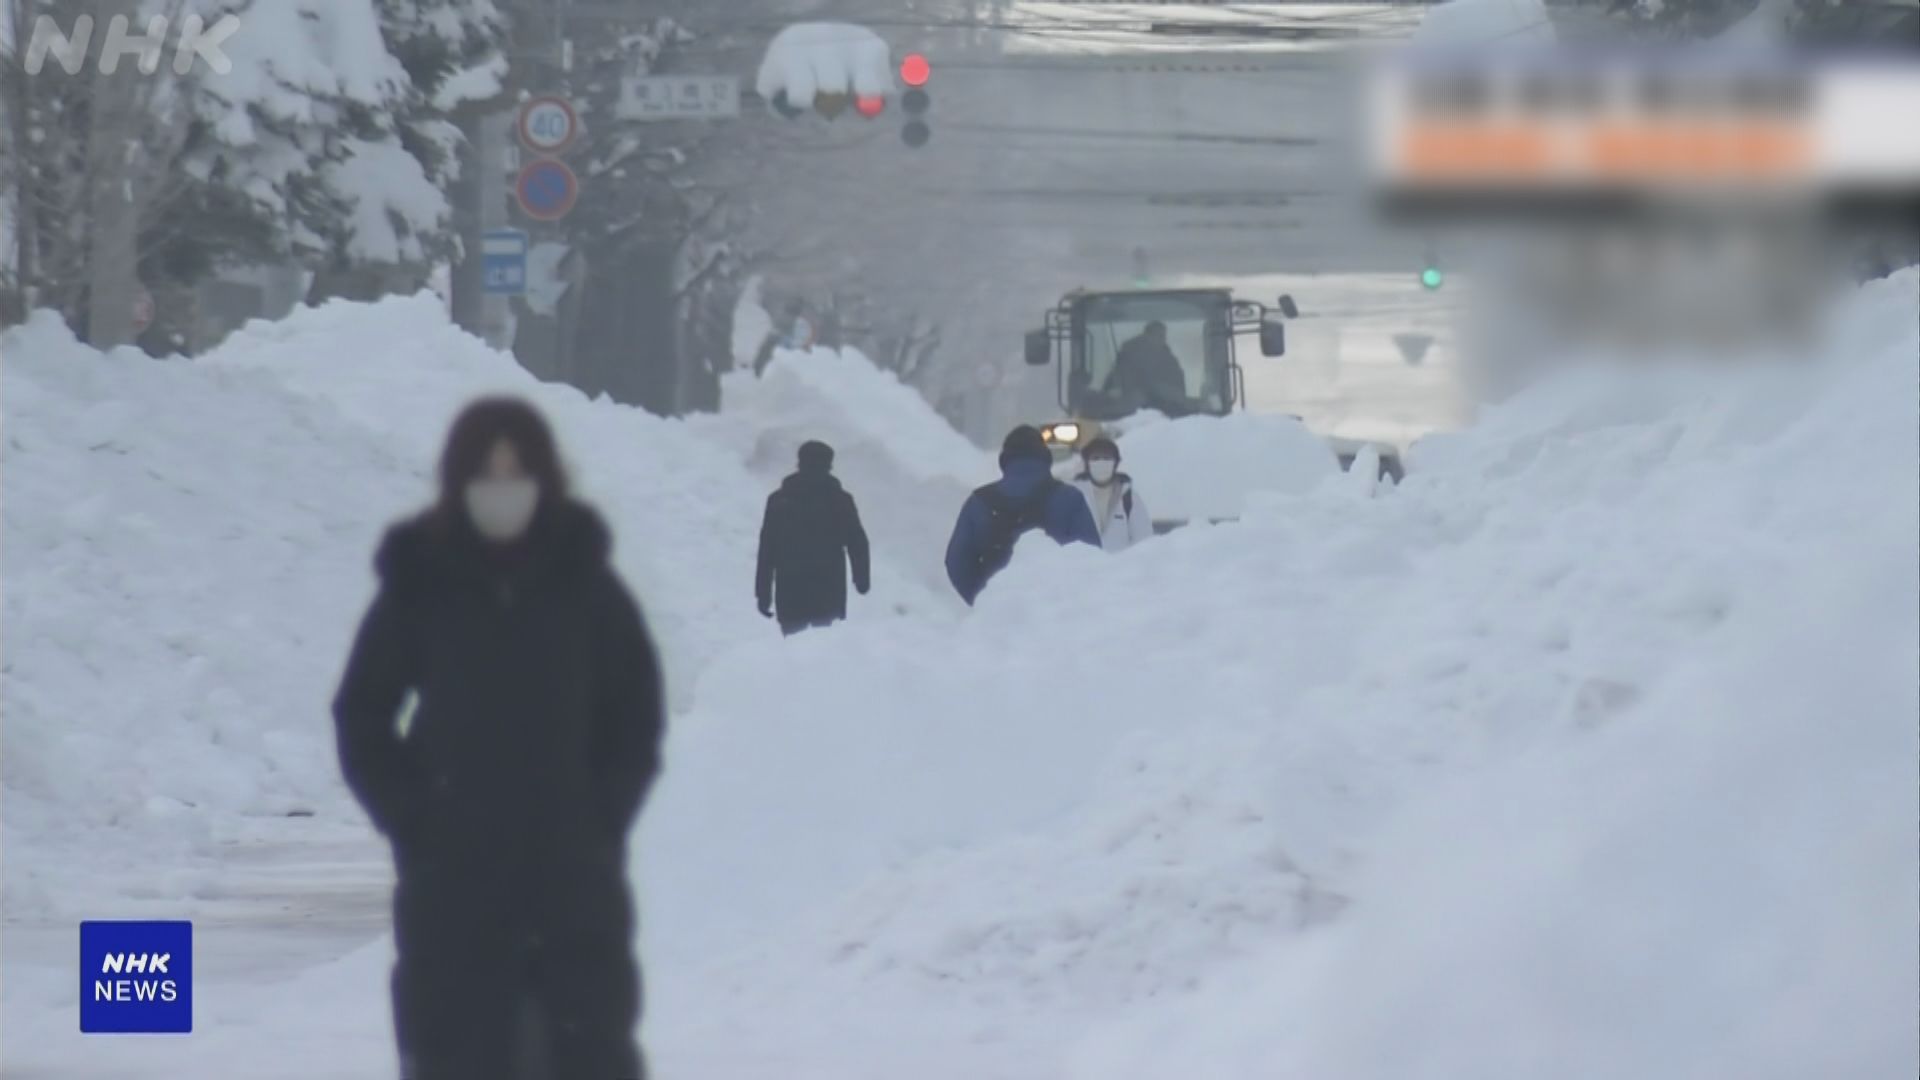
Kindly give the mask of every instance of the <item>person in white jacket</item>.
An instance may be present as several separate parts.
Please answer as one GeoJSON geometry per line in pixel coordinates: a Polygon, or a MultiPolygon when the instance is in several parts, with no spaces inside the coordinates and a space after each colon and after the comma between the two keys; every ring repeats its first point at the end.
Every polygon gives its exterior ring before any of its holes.
{"type": "Polygon", "coordinates": [[[1073,483],[1086,499],[1101,533],[1102,549],[1110,552],[1123,550],[1135,543],[1153,535],[1152,519],[1146,505],[1134,488],[1132,479],[1119,471],[1120,455],[1117,443],[1102,436],[1091,441],[1081,450],[1084,467],[1073,483]]]}

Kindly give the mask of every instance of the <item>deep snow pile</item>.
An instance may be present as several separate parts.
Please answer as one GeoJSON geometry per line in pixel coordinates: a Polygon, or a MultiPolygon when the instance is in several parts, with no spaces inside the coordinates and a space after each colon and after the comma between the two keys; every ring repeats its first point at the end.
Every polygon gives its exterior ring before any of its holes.
{"type": "Polygon", "coordinates": [[[836,450],[834,472],[855,497],[875,551],[898,567],[902,580],[893,583],[895,605],[909,612],[957,611],[960,605],[947,584],[942,561],[948,538],[966,493],[998,475],[994,459],[951,428],[918,393],[853,350],[777,351],[762,379],[743,372],[728,376],[723,387],[723,412],[702,422],[701,430],[710,437],[742,450],[750,467],[769,485],[793,469],[798,446],[811,438],[827,440],[836,450]]]}
{"type": "Polygon", "coordinates": [[[1430,441],[1427,465],[1385,498],[1337,483],[1260,501],[1239,525],[1183,531],[1122,555],[1029,548],[958,626],[850,627],[833,640],[739,657],[778,691],[711,677],[699,690],[702,727],[657,808],[663,829],[685,814],[707,825],[700,863],[652,867],[658,913],[710,948],[803,910],[801,926],[741,955],[705,995],[664,995],[657,1019],[675,1040],[799,1040],[801,1061],[838,1045],[912,1038],[925,1075],[1060,1076],[1077,1029],[1101,1030],[1075,1056],[1082,1076],[1531,1076],[1908,1075],[1914,1071],[1915,842],[1916,545],[1915,284],[1911,270],[1860,295],[1822,365],[1666,376],[1593,373],[1522,396],[1473,432],[1430,441]],[[828,1002],[803,1034],[745,1031],[737,1021],[795,1001],[828,1002]]]}
{"type": "MultiPolygon", "coordinates": [[[[1404,486],[1378,495],[1342,476],[1253,498],[1237,525],[1187,529],[1118,555],[1028,543],[972,612],[905,618],[865,610],[835,631],[782,641],[750,612],[748,579],[761,499],[793,442],[815,432],[871,460],[870,519],[904,504],[882,481],[962,489],[971,459],[929,435],[882,460],[891,432],[819,395],[853,370],[786,371],[729,391],[730,416],[670,423],[544,386],[452,330],[429,300],[330,308],[243,333],[217,356],[186,364],[89,353],[44,324],[4,339],[4,808],[8,912],[66,912],[68,879],[86,878],[95,899],[121,887],[101,851],[112,822],[160,915],[239,872],[208,845],[309,797],[326,825],[361,828],[337,783],[323,706],[370,577],[365,560],[380,523],[425,495],[430,456],[457,402],[490,384],[531,392],[549,411],[669,644],[683,704],[640,849],[651,1041],[663,1072],[741,1080],[1182,1076],[1871,1076],[1914,1074],[1915,762],[1917,457],[1915,286],[1914,270],[1863,291],[1821,366],[1646,380],[1593,372],[1535,387],[1463,434],[1429,440],[1404,486]]],[[[302,1077],[369,1074],[387,1055],[378,944],[285,984],[209,986],[209,1035],[171,1045],[224,1073],[302,1077]]],[[[43,986],[9,973],[9,1006],[30,991],[44,1027],[71,1026],[70,970],[43,986]]],[[[153,1049],[115,1043],[127,1077],[172,1075],[153,1049]]],[[[929,595],[915,568],[887,567],[896,604],[929,595]]],[[[952,507],[928,525],[895,517],[888,534],[943,533],[952,507]]]]}
{"type": "MultiPolygon", "coordinates": [[[[771,631],[751,609],[754,548],[767,479],[755,475],[756,432],[778,430],[845,443],[832,426],[845,419],[796,388],[760,400],[779,416],[757,421],[752,400],[727,417],[671,422],[535,381],[510,360],[451,327],[437,301],[428,296],[369,305],[338,304],[247,327],[214,353],[194,361],[156,361],[130,350],[100,356],[46,315],[4,337],[4,617],[7,630],[4,781],[8,914],[61,910],[82,890],[98,894],[100,866],[117,862],[155,901],[219,889],[220,867],[204,861],[221,842],[296,810],[318,810],[321,824],[361,827],[339,786],[326,707],[354,624],[373,585],[370,554],[383,525],[425,502],[445,424],[470,397],[496,390],[528,395],[553,419],[578,485],[613,521],[618,563],[643,599],[667,655],[677,704],[687,702],[697,674],[726,649],[771,631]],[[40,855],[82,843],[125,851],[87,866],[40,855]]],[[[877,551],[875,608],[935,606],[887,545],[877,551]]],[[[926,432],[895,422],[891,434],[905,460],[954,455],[945,424],[929,414],[926,432]]],[[[840,360],[827,393],[859,393],[862,374],[884,384],[866,394],[898,413],[897,382],[840,360]]],[[[876,533],[891,536],[885,491],[867,502],[876,533]]]]}
{"type": "Polygon", "coordinates": [[[1132,477],[1157,520],[1203,521],[1239,518],[1251,502],[1269,495],[1301,495],[1341,471],[1331,444],[1293,417],[1239,412],[1222,417],[1199,416],[1170,420],[1155,415],[1119,425],[1124,470],[1132,477]]]}

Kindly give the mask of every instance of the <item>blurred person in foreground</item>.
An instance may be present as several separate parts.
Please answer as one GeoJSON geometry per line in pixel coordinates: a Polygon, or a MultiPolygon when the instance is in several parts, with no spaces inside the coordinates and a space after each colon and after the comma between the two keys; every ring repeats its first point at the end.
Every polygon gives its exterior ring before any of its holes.
{"type": "Polygon", "coordinates": [[[552,433],[534,408],[515,399],[486,399],[469,406],[453,424],[440,464],[437,502],[388,530],[375,559],[380,588],[358,632],[333,708],[345,781],[394,850],[396,862],[394,1012],[404,1080],[482,1080],[526,1076],[636,1080],[647,1075],[635,1034],[641,987],[632,945],[633,909],[626,877],[626,839],[657,771],[663,724],[662,686],[656,655],[640,610],[610,564],[611,535],[596,511],[571,497],[552,433]]]}
{"type": "Polygon", "coordinates": [[[854,588],[863,596],[870,590],[870,547],[853,498],[831,473],[835,451],[824,442],[810,441],[798,448],[797,468],[767,500],[759,542],[756,575],[756,599],[761,615],[776,619],[785,635],[828,626],[847,617],[847,581],[850,562],[854,588]]]}
{"type": "Polygon", "coordinates": [[[950,539],[945,561],[950,582],[967,604],[973,604],[988,581],[1010,562],[1017,540],[1037,528],[1061,545],[1077,542],[1100,547],[1100,532],[1086,501],[1076,489],[1052,476],[1052,455],[1039,429],[1023,425],[1008,433],[1000,456],[1001,480],[975,490],[964,503],[950,539]]]}

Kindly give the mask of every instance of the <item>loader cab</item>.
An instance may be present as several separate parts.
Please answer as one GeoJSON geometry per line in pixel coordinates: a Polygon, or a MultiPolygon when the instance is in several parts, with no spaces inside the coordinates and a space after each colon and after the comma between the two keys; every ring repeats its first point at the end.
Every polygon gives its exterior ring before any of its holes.
{"type": "MultiPolygon", "coordinates": [[[[1227,415],[1244,402],[1244,383],[1236,356],[1236,338],[1257,333],[1263,355],[1277,358],[1285,353],[1285,327],[1260,303],[1235,299],[1227,288],[1072,293],[1046,314],[1044,327],[1026,335],[1026,361],[1030,366],[1055,366],[1059,404],[1070,419],[1048,428],[1077,438],[1050,438],[1057,448],[1070,451],[1107,423],[1150,409],[1172,416],[1227,415]],[[1138,377],[1147,368],[1155,373],[1151,379],[1138,377]]],[[[1296,312],[1290,297],[1283,297],[1277,310],[1290,316],[1296,312]]]]}

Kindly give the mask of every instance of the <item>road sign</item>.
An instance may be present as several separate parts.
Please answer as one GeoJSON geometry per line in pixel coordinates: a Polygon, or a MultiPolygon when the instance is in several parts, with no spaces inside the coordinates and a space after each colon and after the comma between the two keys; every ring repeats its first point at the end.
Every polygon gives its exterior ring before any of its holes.
{"type": "Polygon", "coordinates": [[[574,172],[563,163],[550,159],[539,159],[528,164],[521,172],[516,184],[516,198],[523,213],[533,220],[545,222],[559,221],[570,213],[578,199],[579,181],[574,172]]]}
{"type": "Polygon", "coordinates": [[[136,292],[133,300],[131,312],[131,330],[136,335],[142,333],[151,326],[156,316],[156,305],[153,295],[142,285],[135,284],[136,292]]]}
{"type": "Polygon", "coordinates": [[[483,237],[483,252],[484,292],[488,295],[523,295],[526,291],[529,242],[526,232],[513,229],[489,230],[483,237]]]}
{"type": "Polygon", "coordinates": [[[1413,333],[1394,334],[1393,340],[1408,366],[1418,366],[1423,363],[1435,339],[1433,335],[1413,333]]]}
{"type": "Polygon", "coordinates": [[[619,119],[631,121],[703,120],[738,118],[740,112],[740,83],[736,76],[675,75],[624,78],[615,112],[619,119]]]}
{"type": "Polygon", "coordinates": [[[535,154],[557,155],[566,149],[578,136],[579,126],[577,114],[569,102],[559,97],[547,96],[532,99],[523,104],[518,115],[517,130],[520,143],[535,154]]]}

